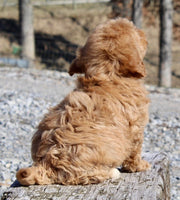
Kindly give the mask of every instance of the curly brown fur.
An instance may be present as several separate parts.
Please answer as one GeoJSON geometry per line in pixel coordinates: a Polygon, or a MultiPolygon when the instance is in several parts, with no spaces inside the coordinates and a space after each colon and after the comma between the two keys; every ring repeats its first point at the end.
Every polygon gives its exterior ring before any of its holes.
{"type": "Polygon", "coordinates": [[[32,158],[34,162],[32,167],[21,169],[17,172],[17,178],[21,184],[25,185],[38,184],[51,184],[55,183],[64,184],[84,184],[97,183],[110,178],[115,178],[119,176],[116,168],[122,166],[123,170],[131,172],[142,171],[149,168],[149,164],[145,161],[141,159],[141,148],[143,140],[143,134],[144,128],[148,120],[148,102],[147,93],[144,87],[142,79],[145,75],[145,70],[143,60],[146,50],[147,43],[144,33],[136,28],[132,23],[125,19],[117,18],[119,19],[109,21],[104,24],[98,26],[89,37],[84,47],[79,49],[76,59],[72,62],[69,73],[84,73],[85,75],[78,78],[77,88],[72,92],[58,105],[51,109],[38,126],[38,130],[34,135],[32,139],[32,158]]]}

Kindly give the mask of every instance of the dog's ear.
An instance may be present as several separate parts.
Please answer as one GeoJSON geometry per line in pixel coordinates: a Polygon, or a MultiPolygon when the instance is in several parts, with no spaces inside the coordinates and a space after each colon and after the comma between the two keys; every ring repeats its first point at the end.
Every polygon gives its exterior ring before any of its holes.
{"type": "Polygon", "coordinates": [[[76,57],[72,62],[70,66],[69,73],[71,76],[75,73],[84,73],[84,68],[83,59],[81,57],[81,53],[82,49],[81,48],[77,50],[77,55],[76,57]]]}
{"type": "Polygon", "coordinates": [[[143,61],[138,54],[138,52],[136,52],[132,53],[137,55],[130,55],[132,56],[128,59],[128,63],[126,65],[125,70],[127,74],[125,75],[129,76],[127,75],[132,75],[134,77],[138,78],[142,78],[146,76],[146,72],[145,67],[143,61]]]}
{"type": "Polygon", "coordinates": [[[143,61],[145,54],[146,54],[147,44],[146,36],[145,36],[144,32],[138,29],[136,29],[137,34],[138,33],[140,41],[139,39],[139,45],[136,44],[133,53],[131,53],[130,61],[129,63],[129,67],[130,73],[131,71],[134,75],[135,76],[141,78],[146,76],[146,72],[145,67],[143,61]]]}
{"type": "Polygon", "coordinates": [[[144,56],[146,51],[146,45],[144,45],[144,47],[140,49],[140,46],[134,45],[133,44],[131,45],[135,47],[124,49],[119,53],[118,58],[120,66],[119,69],[120,74],[131,77],[132,76],[138,78],[142,78],[146,76],[146,72],[145,67],[143,61],[144,56]],[[120,53],[123,52],[122,54],[120,53]]]}
{"type": "Polygon", "coordinates": [[[75,58],[72,62],[70,66],[69,73],[71,76],[75,73],[84,73],[83,68],[83,67],[79,58],[75,58]]]}

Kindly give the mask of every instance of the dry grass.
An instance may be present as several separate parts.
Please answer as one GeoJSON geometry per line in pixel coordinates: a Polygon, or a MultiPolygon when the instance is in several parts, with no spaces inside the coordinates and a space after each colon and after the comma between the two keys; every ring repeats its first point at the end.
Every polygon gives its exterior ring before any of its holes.
{"type": "MultiPolygon", "coordinates": [[[[55,68],[59,70],[62,69],[67,70],[69,66],[69,60],[65,58],[67,52],[69,56],[73,57],[75,53],[75,49],[79,46],[84,44],[89,33],[96,25],[107,20],[111,12],[111,7],[104,4],[92,4],[88,5],[79,5],[74,9],[70,6],[59,6],[37,7],[34,8],[34,26],[37,38],[42,40],[36,49],[37,53],[37,67],[40,68],[47,67],[47,61],[43,62],[43,50],[47,53],[52,53],[52,59],[49,54],[48,60],[55,60],[55,62],[49,65],[53,69],[55,68]],[[49,47],[49,43],[43,42],[44,41],[51,41],[51,48],[49,47]],[[55,40],[53,44],[51,39],[55,40]],[[43,37],[43,41],[41,37],[43,37]]],[[[159,26],[158,15],[153,14],[149,13],[145,15],[142,28],[145,32],[149,42],[147,55],[145,59],[148,75],[146,81],[147,83],[156,85],[158,81],[157,70],[158,72],[159,44],[159,26]]],[[[172,65],[172,70],[173,74],[172,79],[172,87],[180,87],[180,44],[179,32],[176,28],[172,46],[172,52],[173,56],[172,65]]],[[[7,31],[3,32],[0,36],[0,53],[2,54],[11,56],[12,48],[14,45],[19,46],[17,38],[18,36],[13,39],[14,32],[11,33],[7,31]]],[[[18,15],[18,9],[14,7],[6,8],[0,12],[0,22],[2,18],[6,19],[12,19],[17,23],[18,15]]],[[[179,25],[176,27],[179,28],[180,14],[174,12],[174,23],[179,25]]],[[[44,59],[48,56],[45,54],[44,59]]]]}
{"type": "Polygon", "coordinates": [[[44,32],[44,33],[56,35],[60,34],[64,36],[67,40],[78,45],[83,45],[90,31],[98,24],[107,20],[107,16],[110,12],[110,7],[105,6],[102,4],[89,4],[88,6],[86,5],[80,5],[76,7],[77,8],[73,10],[71,6],[63,6],[54,7],[56,6],[46,7],[36,7],[34,11],[35,17],[34,23],[36,32],[37,31],[44,32]]]}

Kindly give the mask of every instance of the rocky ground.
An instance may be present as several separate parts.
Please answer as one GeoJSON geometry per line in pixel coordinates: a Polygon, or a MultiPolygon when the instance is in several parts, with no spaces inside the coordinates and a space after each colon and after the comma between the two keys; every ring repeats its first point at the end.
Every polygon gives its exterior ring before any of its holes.
{"type": "MultiPolygon", "coordinates": [[[[49,107],[56,105],[68,93],[74,88],[75,84],[74,82],[75,78],[69,77],[68,73],[61,73],[54,71],[49,71],[45,70],[41,71],[13,68],[1,67],[0,70],[0,170],[0,197],[2,192],[15,181],[15,172],[21,167],[27,166],[31,164],[30,153],[30,148],[31,138],[37,125],[44,113],[46,113],[49,107]]],[[[151,102],[150,107],[150,121],[145,130],[145,137],[143,147],[143,152],[165,152],[168,154],[170,161],[171,187],[171,199],[176,200],[180,200],[180,90],[176,89],[169,89],[159,88],[152,86],[146,86],[150,93],[151,102]]]]}

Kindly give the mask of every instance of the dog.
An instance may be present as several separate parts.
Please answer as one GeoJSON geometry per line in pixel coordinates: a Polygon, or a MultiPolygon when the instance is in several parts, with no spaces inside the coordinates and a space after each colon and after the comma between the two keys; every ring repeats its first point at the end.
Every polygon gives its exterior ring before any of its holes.
{"type": "Polygon", "coordinates": [[[120,177],[120,173],[117,168],[121,166],[123,171],[132,172],[147,171],[150,167],[149,163],[141,158],[141,149],[143,141],[143,136],[144,128],[148,122],[148,107],[149,103],[148,94],[143,84],[143,80],[146,75],[143,59],[145,55],[147,46],[147,41],[144,33],[135,27],[131,21],[122,18],[112,19],[96,27],[94,31],[89,36],[85,45],[77,50],[77,55],[70,66],[69,75],[76,73],[83,74],[78,77],[76,89],[69,94],[66,98],[46,114],[40,123],[32,139],[31,151],[33,162],[31,167],[20,169],[15,176],[22,185],[45,184],[52,184],[75,185],[80,184],[84,185],[98,183],[108,179],[120,177]]]}

